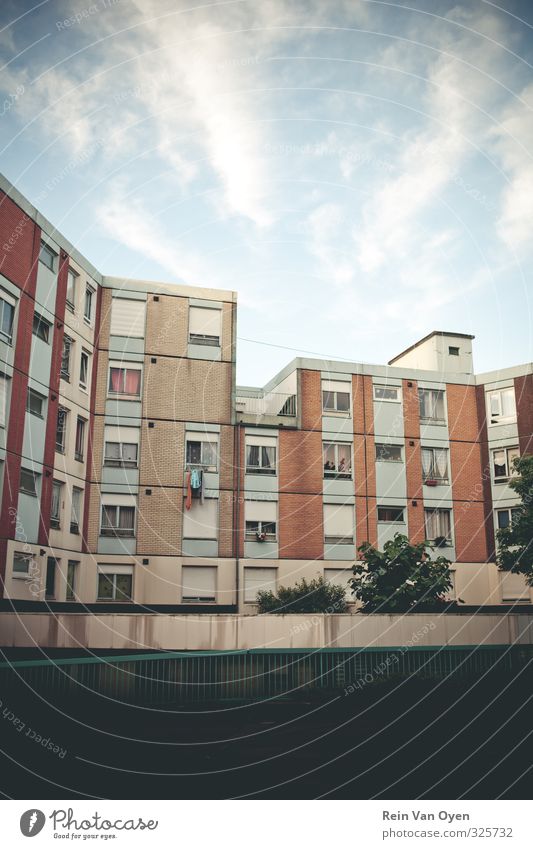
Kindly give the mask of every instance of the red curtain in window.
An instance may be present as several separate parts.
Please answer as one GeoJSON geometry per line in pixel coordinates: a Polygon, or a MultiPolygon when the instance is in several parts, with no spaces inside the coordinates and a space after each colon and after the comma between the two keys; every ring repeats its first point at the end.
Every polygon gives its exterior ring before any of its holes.
{"type": "Polygon", "coordinates": [[[121,392],[122,374],[122,369],[116,368],[111,368],[110,375],[110,389],[114,392],[121,392]]]}
{"type": "Polygon", "coordinates": [[[125,375],[125,385],[124,390],[126,394],[138,395],[140,392],[140,371],[136,369],[127,369],[125,375]]]}

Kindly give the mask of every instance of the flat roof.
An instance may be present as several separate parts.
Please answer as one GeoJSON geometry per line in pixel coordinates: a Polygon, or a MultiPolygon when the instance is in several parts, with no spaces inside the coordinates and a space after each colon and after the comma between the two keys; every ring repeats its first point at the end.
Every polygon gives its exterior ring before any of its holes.
{"type": "Polygon", "coordinates": [[[397,360],[409,352],[413,350],[434,336],[446,336],[458,338],[463,338],[473,340],[476,336],[469,334],[453,332],[439,331],[436,330],[431,332],[388,361],[389,366],[397,360]]]}

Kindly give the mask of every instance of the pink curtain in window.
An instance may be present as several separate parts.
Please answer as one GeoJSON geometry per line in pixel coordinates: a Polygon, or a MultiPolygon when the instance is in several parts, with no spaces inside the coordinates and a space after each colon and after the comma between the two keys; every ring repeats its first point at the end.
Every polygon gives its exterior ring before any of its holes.
{"type": "Polygon", "coordinates": [[[124,390],[126,394],[138,395],[140,391],[140,370],[127,369],[125,377],[125,385],[124,390]]]}
{"type": "Polygon", "coordinates": [[[110,389],[115,392],[120,392],[121,388],[121,374],[122,370],[118,368],[111,368],[110,379],[110,389]]]}

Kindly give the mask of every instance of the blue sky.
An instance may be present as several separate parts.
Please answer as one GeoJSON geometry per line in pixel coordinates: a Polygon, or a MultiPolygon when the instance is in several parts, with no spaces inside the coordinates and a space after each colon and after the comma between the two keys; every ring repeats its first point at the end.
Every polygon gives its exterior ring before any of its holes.
{"type": "Polygon", "coordinates": [[[300,352],[381,364],[433,329],[475,333],[475,370],[486,371],[532,360],[531,281],[533,202],[533,9],[529,3],[451,2],[377,2],[373,0],[227,0],[217,3],[127,0],[2,3],[0,143],[2,172],[104,273],[233,289],[239,291],[238,381],[260,385],[300,352]]]}

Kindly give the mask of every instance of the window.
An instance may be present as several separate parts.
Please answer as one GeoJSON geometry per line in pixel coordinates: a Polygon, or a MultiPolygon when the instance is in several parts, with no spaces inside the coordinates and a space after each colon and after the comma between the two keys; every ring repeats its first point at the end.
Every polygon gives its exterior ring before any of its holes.
{"type": "Polygon", "coordinates": [[[253,443],[247,441],[246,446],[246,473],[251,474],[257,474],[276,475],[276,453],[277,455],[276,445],[273,440],[268,441],[268,437],[265,437],[263,441],[258,438],[254,438],[253,443]]]}
{"type": "Polygon", "coordinates": [[[26,411],[40,418],[44,418],[44,406],[46,399],[43,395],[28,387],[26,403],[26,411]]]}
{"type": "Polygon", "coordinates": [[[216,540],[218,537],[218,499],[211,499],[207,498],[202,505],[200,500],[193,500],[192,505],[190,510],[183,509],[183,539],[193,539],[216,540]]]}
{"type": "Polygon", "coordinates": [[[197,345],[213,346],[217,347],[220,346],[221,327],[221,319],[222,313],[219,308],[213,309],[212,308],[191,306],[189,309],[189,343],[197,345]]]}
{"type": "Polygon", "coordinates": [[[82,389],[86,390],[88,385],[89,377],[89,369],[90,355],[86,350],[82,350],[81,354],[80,363],[80,371],[79,384],[82,389]]]}
{"type": "Polygon", "coordinates": [[[502,422],[508,422],[516,420],[516,414],[515,393],[513,387],[503,389],[494,391],[487,393],[487,414],[490,424],[498,424],[502,422]]]}
{"type": "Polygon", "coordinates": [[[83,463],[84,454],[85,432],[86,420],[79,416],[78,415],[76,425],[75,454],[75,459],[83,463]]]}
{"type": "Polygon", "coordinates": [[[93,288],[87,285],[85,293],[84,312],[84,321],[89,324],[92,322],[94,290],[93,288]]]}
{"type": "Polygon", "coordinates": [[[140,395],[141,377],[141,368],[119,367],[112,366],[110,369],[109,384],[109,394],[140,395]]]}
{"type": "Polygon", "coordinates": [[[216,601],[216,579],[217,571],[216,567],[212,567],[206,566],[198,567],[182,566],[182,602],[187,603],[212,603],[216,601]]]}
{"type": "Polygon", "coordinates": [[[55,267],[56,263],[57,255],[50,247],[43,242],[41,242],[39,257],[39,261],[43,263],[50,271],[55,271],[55,267]]]}
{"type": "Polygon", "coordinates": [[[460,351],[459,347],[451,346],[448,347],[448,352],[450,356],[458,356],[460,355],[460,351]]]}
{"type": "Polygon", "coordinates": [[[78,583],[79,561],[72,560],[68,560],[67,571],[67,576],[66,599],[69,600],[75,600],[76,594],[78,590],[78,583]]]}
{"type": "Polygon", "coordinates": [[[404,508],[400,507],[391,507],[381,506],[377,508],[377,516],[378,522],[389,523],[404,523],[404,508]]]}
{"type": "Polygon", "coordinates": [[[20,474],[20,492],[33,496],[37,496],[38,494],[37,488],[40,475],[32,471],[22,468],[20,474]]]}
{"type": "Polygon", "coordinates": [[[68,415],[68,410],[63,407],[59,407],[58,414],[56,432],[56,452],[65,453],[66,447],[66,439],[68,415]]]}
{"type": "Polygon", "coordinates": [[[130,427],[118,427],[106,426],[105,431],[104,465],[110,467],[136,468],[138,460],[139,429],[130,427]]]}
{"type": "Polygon", "coordinates": [[[57,561],[54,557],[48,557],[47,560],[46,574],[45,591],[45,598],[54,598],[55,596],[56,573],[57,561]]]}
{"type": "Polygon", "coordinates": [[[524,575],[510,572],[505,572],[501,574],[502,601],[510,603],[530,603],[530,588],[526,585],[524,575]]]}
{"type": "Polygon", "coordinates": [[[131,505],[121,505],[103,504],[101,515],[101,536],[134,537],[135,533],[134,525],[135,521],[135,506],[131,505]]]}
{"type": "Polygon", "coordinates": [[[442,546],[451,545],[451,511],[447,509],[437,508],[425,508],[424,513],[426,539],[438,546],[442,546]]]}
{"type": "Polygon", "coordinates": [[[50,323],[43,318],[39,314],[35,313],[33,319],[33,326],[32,331],[34,335],[45,343],[49,343],[50,323]]]}
{"type": "Polygon", "coordinates": [[[63,346],[61,360],[60,377],[67,381],[70,381],[70,366],[72,349],[74,342],[66,333],[63,338],[63,346]]]}
{"type": "Polygon", "coordinates": [[[497,525],[498,529],[504,529],[508,528],[518,519],[521,514],[521,508],[517,507],[518,508],[511,508],[499,509],[496,511],[497,515],[497,525]]]}
{"type": "Polygon", "coordinates": [[[324,478],[330,478],[351,479],[352,473],[351,444],[347,443],[323,443],[323,452],[324,478]]]}
{"type": "Polygon", "coordinates": [[[111,335],[133,338],[140,338],[144,337],[145,329],[145,320],[146,302],[142,300],[128,299],[116,297],[112,299],[110,331],[111,335]]]}
{"type": "Polygon", "coordinates": [[[51,509],[50,524],[51,528],[60,529],[60,519],[62,496],[62,482],[54,480],[52,487],[52,496],[51,509]]]}
{"type": "Polygon", "coordinates": [[[276,522],[270,521],[251,520],[245,522],[246,528],[246,541],[256,541],[260,542],[265,541],[276,541],[276,522]]]}
{"type": "Polygon", "coordinates": [[[381,443],[375,443],[376,461],[383,462],[402,462],[402,445],[397,445],[381,443]]]}
{"type": "Polygon", "coordinates": [[[28,576],[30,573],[30,568],[33,563],[33,559],[32,554],[20,552],[14,552],[13,559],[13,572],[14,576],[19,577],[28,576]]]}
{"type": "Polygon", "coordinates": [[[420,418],[428,422],[445,424],[444,395],[444,390],[423,389],[419,389],[420,418]]]}
{"type": "Polygon", "coordinates": [[[342,569],[324,568],[324,579],[328,584],[344,586],[345,588],[345,598],[348,603],[354,603],[355,601],[349,581],[353,577],[353,573],[351,569],[342,569]]]}
{"type": "Polygon", "coordinates": [[[448,450],[436,448],[422,448],[421,456],[422,458],[422,470],[424,483],[428,485],[442,484],[447,483],[449,478],[448,471],[448,450]]]}
{"type": "Polygon", "coordinates": [[[244,603],[255,603],[257,598],[258,591],[276,591],[276,580],[277,572],[276,568],[270,567],[244,567],[244,603]]]}
{"type": "Polygon", "coordinates": [[[353,544],[354,524],[354,508],[352,505],[334,504],[324,504],[324,536],[326,544],[353,544]]]}
{"type": "Polygon", "coordinates": [[[217,449],[218,445],[216,436],[212,442],[207,436],[200,438],[200,434],[196,439],[188,433],[186,444],[186,461],[187,467],[201,467],[207,471],[216,472],[217,468],[217,449]]]}
{"type": "Polygon", "coordinates": [[[510,447],[501,449],[493,450],[493,460],[494,482],[497,483],[506,481],[511,477],[516,476],[516,472],[513,468],[513,461],[521,455],[518,447],[510,447]]]}
{"type": "Polygon", "coordinates": [[[73,487],[72,494],[70,528],[70,533],[79,534],[79,529],[81,524],[82,508],[81,509],[83,490],[77,487],[73,487]]]}
{"type": "Polygon", "coordinates": [[[107,567],[98,567],[98,579],[97,598],[100,600],[107,600],[128,602],[132,600],[133,568],[126,566],[111,566],[107,567]]]}
{"type": "Polygon", "coordinates": [[[387,401],[398,402],[401,400],[400,395],[400,388],[396,386],[374,385],[373,388],[373,399],[379,401],[387,401]]]}
{"type": "Polygon", "coordinates": [[[15,300],[11,298],[2,292],[0,296],[0,339],[10,344],[12,341],[12,337],[15,307],[15,300]]]}
{"type": "Polygon", "coordinates": [[[322,395],[323,411],[326,413],[337,413],[347,415],[350,413],[350,401],[351,397],[350,388],[350,384],[343,382],[322,380],[322,395]]]}
{"type": "Polygon", "coordinates": [[[67,307],[74,313],[77,281],[78,275],[73,269],[69,268],[67,275],[67,280],[66,303],[67,307]]]}

